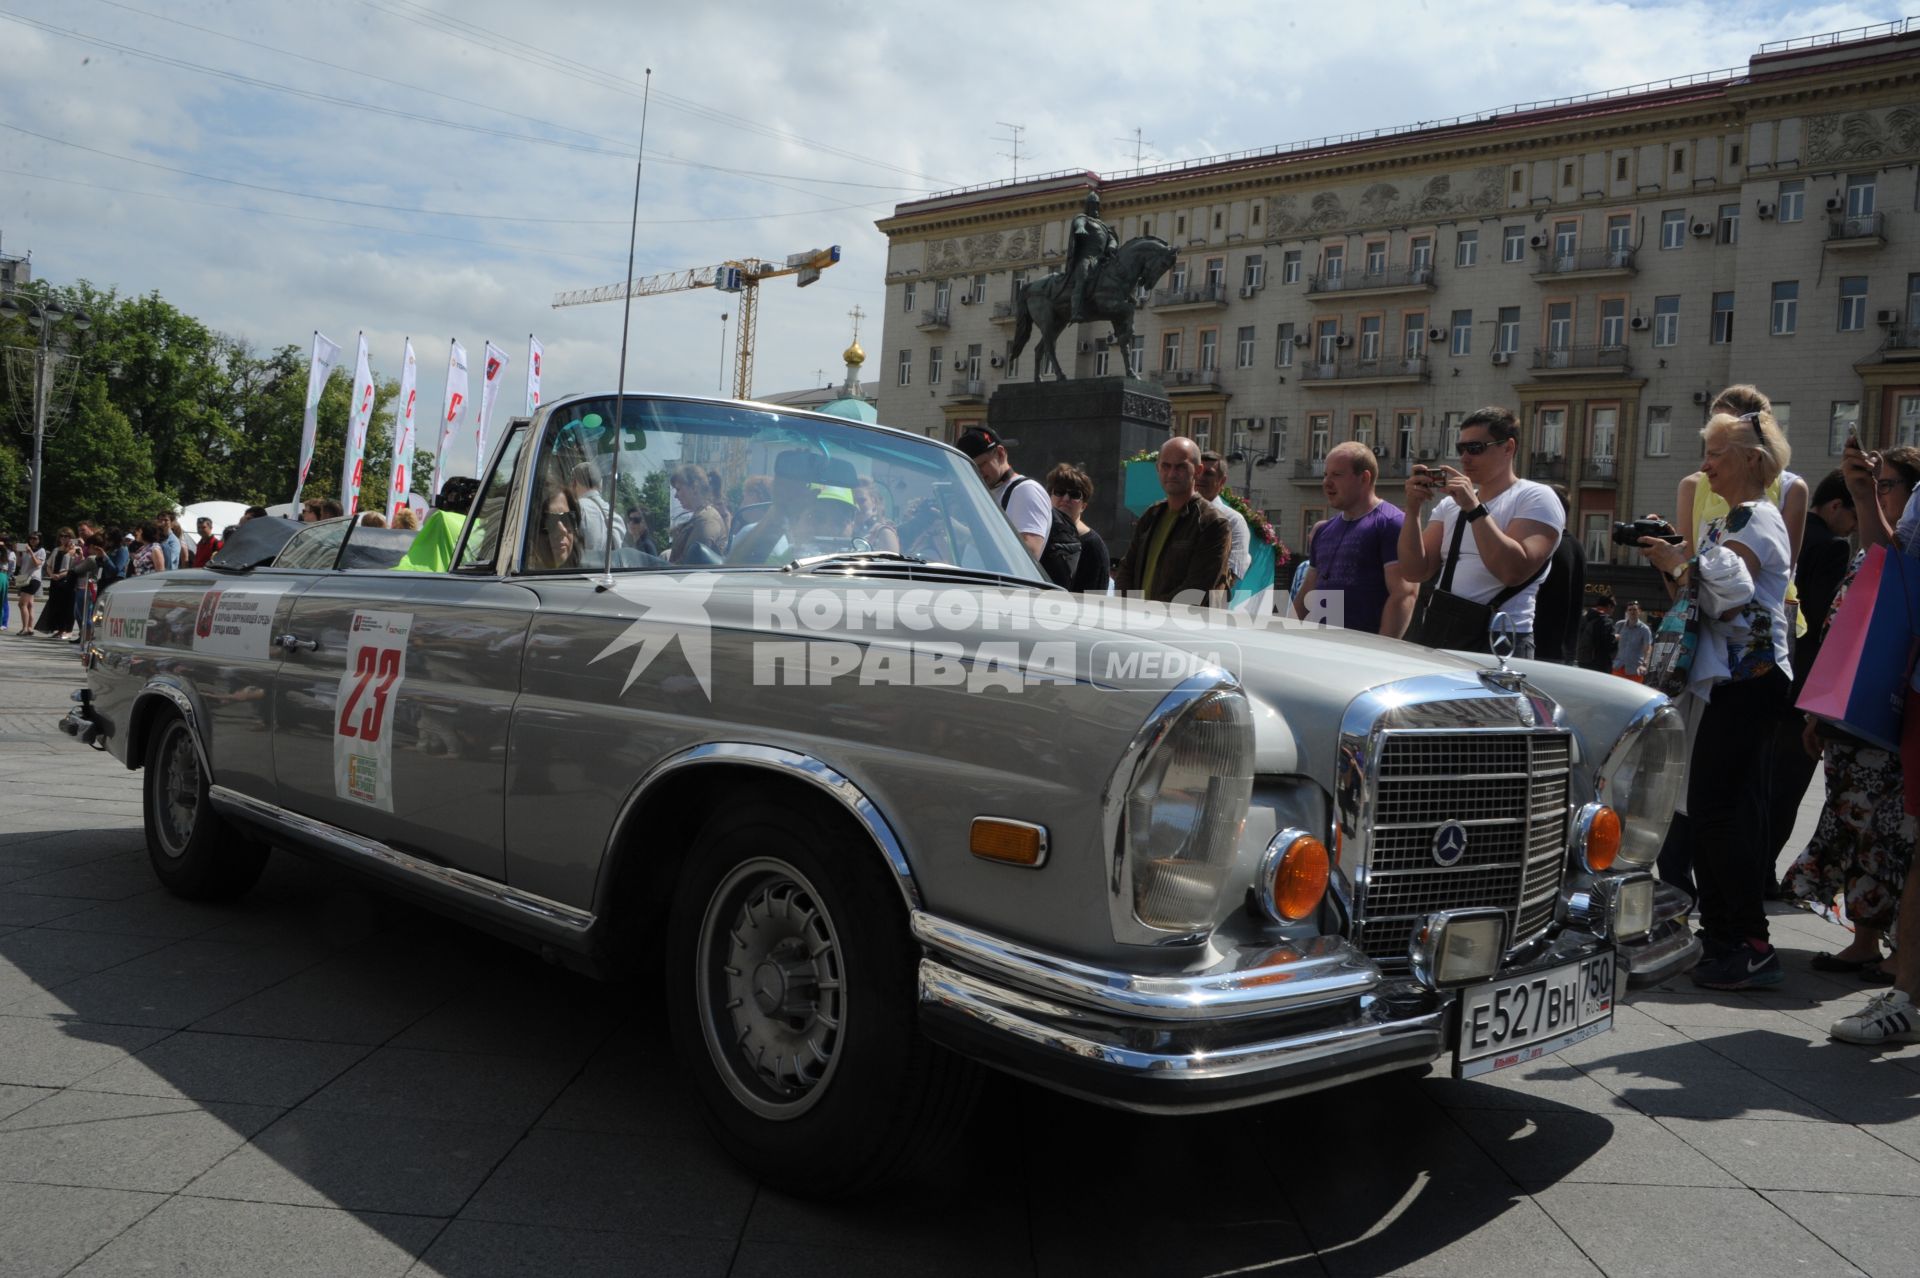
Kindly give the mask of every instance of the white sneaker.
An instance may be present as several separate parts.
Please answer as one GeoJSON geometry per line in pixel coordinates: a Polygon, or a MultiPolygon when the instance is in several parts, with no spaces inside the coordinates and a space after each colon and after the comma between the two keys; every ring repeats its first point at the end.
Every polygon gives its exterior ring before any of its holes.
{"type": "Polygon", "coordinates": [[[1920,1013],[1907,993],[1896,989],[1871,995],[1862,1010],[1833,1022],[1829,1036],[1840,1041],[1864,1045],[1920,1042],[1920,1013]]]}

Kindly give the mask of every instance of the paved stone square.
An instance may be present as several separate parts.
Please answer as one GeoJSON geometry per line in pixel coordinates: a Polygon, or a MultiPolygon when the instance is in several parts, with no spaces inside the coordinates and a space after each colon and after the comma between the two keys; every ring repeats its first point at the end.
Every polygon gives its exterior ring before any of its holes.
{"type": "Polygon", "coordinates": [[[278,853],[257,891],[233,907],[192,906],[161,893],[145,866],[137,775],[54,731],[81,671],[66,644],[0,638],[0,1275],[53,1275],[771,1275],[1632,1275],[1911,1274],[1920,1264],[1920,1046],[1876,1052],[1828,1042],[1824,1026],[1865,997],[1858,982],[1810,973],[1808,956],[1846,943],[1841,928],[1801,912],[1775,917],[1788,983],[1763,995],[1705,995],[1684,982],[1635,996],[1611,1033],[1494,1081],[1390,1078],[1249,1111],[1181,1120],[1116,1114],[996,1077],[986,1087],[962,1151],[938,1174],[858,1203],[820,1207],[758,1187],[708,1140],[668,1049],[654,992],[599,984],[373,891],[342,872],[278,853]]]}

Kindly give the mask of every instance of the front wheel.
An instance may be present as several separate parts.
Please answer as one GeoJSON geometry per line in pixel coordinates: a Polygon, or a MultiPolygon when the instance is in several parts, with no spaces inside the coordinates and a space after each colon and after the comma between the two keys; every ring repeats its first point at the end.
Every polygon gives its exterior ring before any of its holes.
{"type": "Polygon", "coordinates": [[[916,1025],[916,953],[897,891],[872,852],[817,825],[806,812],[754,802],[715,817],[702,832],[679,878],[669,930],[668,1001],[676,1049],[702,1096],[712,1129],[729,1152],[768,1184],[810,1197],[855,1193],[931,1156],[956,1132],[977,1081],[972,1065],[924,1040],[916,1025]]]}
{"type": "Polygon", "coordinates": [[[209,782],[186,720],[171,712],[149,737],[143,779],[143,814],[150,861],[163,886],[174,895],[193,900],[224,900],[236,898],[251,888],[263,870],[268,851],[263,844],[238,832],[213,810],[208,798],[209,782]]]}

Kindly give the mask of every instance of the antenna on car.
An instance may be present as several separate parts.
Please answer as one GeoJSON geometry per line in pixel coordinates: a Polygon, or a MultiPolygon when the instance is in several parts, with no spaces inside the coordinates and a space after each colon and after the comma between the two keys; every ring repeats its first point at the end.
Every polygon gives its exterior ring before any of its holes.
{"type": "MultiPolygon", "coordinates": [[[[612,424],[613,460],[607,503],[608,517],[603,578],[597,589],[610,589],[612,584],[611,568],[615,538],[613,522],[614,511],[620,500],[618,486],[624,400],[624,387],[632,295],[630,286],[625,292],[616,395],[612,424]]],[[[627,280],[632,281],[637,237],[637,220],[650,94],[651,70],[649,66],[645,71],[643,90],[643,108],[638,149],[630,231],[627,280]]]]}

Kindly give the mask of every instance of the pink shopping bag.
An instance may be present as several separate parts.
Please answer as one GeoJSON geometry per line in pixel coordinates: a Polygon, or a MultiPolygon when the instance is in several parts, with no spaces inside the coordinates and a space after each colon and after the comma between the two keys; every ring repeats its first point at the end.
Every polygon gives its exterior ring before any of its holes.
{"type": "Polygon", "coordinates": [[[1853,735],[1895,752],[1900,748],[1903,710],[1916,644],[1920,639],[1920,562],[1878,546],[1871,547],[1831,624],[1796,706],[1827,721],[1853,735]]]}

